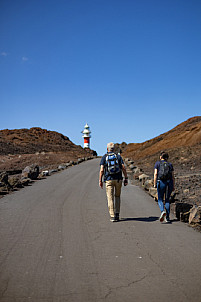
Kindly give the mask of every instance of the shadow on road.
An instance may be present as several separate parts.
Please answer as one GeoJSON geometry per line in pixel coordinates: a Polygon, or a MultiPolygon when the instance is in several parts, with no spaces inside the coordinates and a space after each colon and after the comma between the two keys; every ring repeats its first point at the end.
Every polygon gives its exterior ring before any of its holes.
{"type": "Polygon", "coordinates": [[[123,221],[136,221],[149,222],[153,222],[159,219],[159,217],[151,216],[149,217],[145,217],[131,218],[122,218],[121,217],[120,222],[123,221]]]}
{"type": "MultiPolygon", "coordinates": [[[[121,218],[119,221],[119,222],[132,221],[150,222],[153,222],[159,220],[159,217],[151,216],[150,217],[146,217],[130,218],[121,218]]],[[[177,219],[173,219],[168,223],[163,222],[163,224],[171,224],[175,222],[179,222],[178,221],[177,219]]]]}

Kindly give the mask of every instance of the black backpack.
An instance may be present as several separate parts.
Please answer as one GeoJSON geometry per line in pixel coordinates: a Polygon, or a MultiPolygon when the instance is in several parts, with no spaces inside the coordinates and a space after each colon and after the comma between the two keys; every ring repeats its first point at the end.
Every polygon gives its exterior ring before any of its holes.
{"type": "Polygon", "coordinates": [[[106,155],[106,160],[107,170],[109,174],[116,174],[120,172],[121,170],[121,169],[117,155],[114,153],[110,153],[106,155]]]}
{"type": "Polygon", "coordinates": [[[158,179],[164,181],[170,180],[171,178],[172,173],[171,171],[170,164],[168,162],[163,160],[164,161],[160,161],[160,166],[158,174],[158,179]]]}

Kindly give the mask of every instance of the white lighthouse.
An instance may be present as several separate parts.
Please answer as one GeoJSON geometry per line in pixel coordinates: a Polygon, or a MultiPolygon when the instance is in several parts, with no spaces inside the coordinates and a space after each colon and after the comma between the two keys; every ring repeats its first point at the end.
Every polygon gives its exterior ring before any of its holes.
{"type": "Polygon", "coordinates": [[[83,133],[83,136],[82,136],[84,139],[84,148],[90,148],[90,140],[91,136],[90,134],[91,132],[89,127],[87,123],[86,124],[83,131],[80,133],[83,133]]]}

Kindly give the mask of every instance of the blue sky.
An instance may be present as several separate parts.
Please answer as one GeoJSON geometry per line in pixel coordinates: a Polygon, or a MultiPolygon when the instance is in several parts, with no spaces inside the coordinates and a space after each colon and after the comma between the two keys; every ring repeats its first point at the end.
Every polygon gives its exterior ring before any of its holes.
{"type": "Polygon", "coordinates": [[[0,0],[0,96],[1,110],[0,129],[9,129],[39,127],[60,132],[70,138],[75,144],[83,145],[82,131],[87,121],[92,131],[91,147],[101,155],[106,151],[106,144],[111,141],[116,142],[143,142],[169,130],[190,117],[201,115],[201,0],[123,0],[28,0],[0,0]]]}

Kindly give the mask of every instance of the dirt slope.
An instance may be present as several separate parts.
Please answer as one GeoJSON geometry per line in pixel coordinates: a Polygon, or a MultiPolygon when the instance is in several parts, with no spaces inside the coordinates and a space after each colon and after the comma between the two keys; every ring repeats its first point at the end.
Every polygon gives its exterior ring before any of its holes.
{"type": "MultiPolygon", "coordinates": [[[[201,148],[201,116],[197,116],[189,119],[186,121],[180,124],[171,130],[157,137],[142,143],[132,143],[125,146],[125,143],[123,143],[122,153],[123,157],[127,157],[132,159],[139,164],[143,165],[147,172],[153,172],[153,166],[155,162],[159,157],[160,151],[163,150],[169,151],[170,159],[174,164],[174,165],[179,167],[180,173],[184,169],[186,174],[187,170],[191,171],[193,170],[198,171],[200,170],[201,148]]],[[[119,146],[121,150],[121,145],[119,145],[119,146]]]]}
{"type": "Polygon", "coordinates": [[[182,123],[171,130],[157,137],[142,143],[134,143],[128,144],[124,151],[124,156],[130,157],[131,156],[136,158],[134,159],[139,159],[144,158],[147,156],[153,155],[162,150],[171,150],[176,148],[197,146],[201,144],[201,117],[194,117],[182,123]]]}
{"type": "Polygon", "coordinates": [[[157,137],[142,143],[132,143],[127,145],[123,143],[119,145],[117,143],[117,148],[121,150],[123,157],[132,159],[136,165],[152,178],[153,178],[154,166],[155,162],[159,159],[160,151],[164,150],[168,152],[169,156],[169,161],[173,164],[176,181],[176,185],[177,199],[178,201],[192,204],[201,205],[201,185],[200,187],[201,179],[201,116],[197,116],[189,119],[186,121],[180,124],[171,130],[157,137]]]}
{"type": "Polygon", "coordinates": [[[70,141],[68,137],[64,136],[64,135],[54,131],[49,131],[45,129],[37,128],[36,127],[30,129],[0,130],[0,154],[4,155],[8,154],[30,154],[36,152],[42,152],[42,151],[46,152],[55,151],[53,152],[62,151],[66,151],[71,149],[76,150],[80,150],[81,152],[81,147],[74,144],[70,141]]]}
{"type": "Polygon", "coordinates": [[[49,165],[53,167],[55,165],[71,160],[75,160],[80,157],[87,157],[92,155],[96,152],[84,149],[80,146],[75,145],[69,138],[60,133],[53,131],[47,131],[49,130],[33,127],[35,128],[28,129],[0,130],[0,171],[10,170],[15,169],[22,169],[26,166],[32,164],[37,164],[40,166],[44,167],[49,165]]]}

